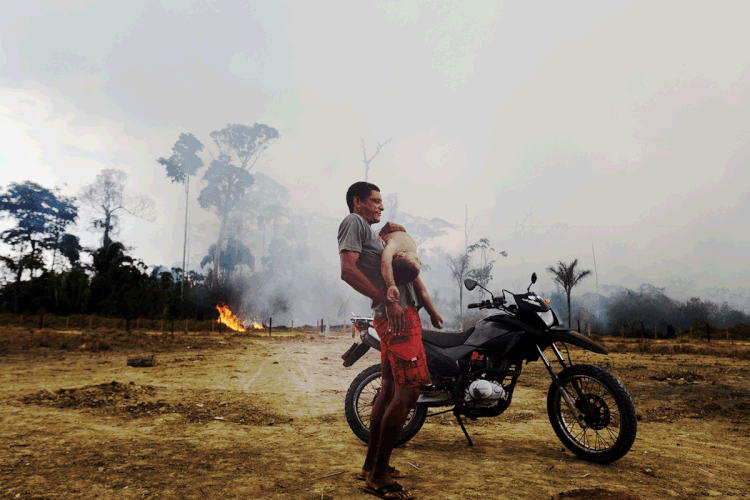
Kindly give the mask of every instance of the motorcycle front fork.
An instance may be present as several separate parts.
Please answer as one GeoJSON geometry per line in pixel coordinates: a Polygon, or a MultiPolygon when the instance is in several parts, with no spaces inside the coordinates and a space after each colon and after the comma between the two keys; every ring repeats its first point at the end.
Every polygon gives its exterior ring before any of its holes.
{"type": "MultiPolygon", "coordinates": [[[[581,427],[585,429],[586,425],[583,413],[579,411],[570,395],[564,387],[556,373],[551,366],[549,361],[537,344],[536,347],[542,361],[558,389],[560,391],[565,402],[581,427]]],[[[567,366],[560,352],[553,343],[551,347],[555,355],[562,366],[564,370],[567,366]]]]}

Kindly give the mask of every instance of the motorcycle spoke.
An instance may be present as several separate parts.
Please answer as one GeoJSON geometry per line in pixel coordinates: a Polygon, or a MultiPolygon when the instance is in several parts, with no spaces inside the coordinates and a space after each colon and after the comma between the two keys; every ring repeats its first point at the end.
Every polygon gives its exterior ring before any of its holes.
{"type": "Polygon", "coordinates": [[[577,377],[566,382],[566,389],[576,399],[576,405],[591,425],[581,426],[562,398],[558,395],[559,419],[564,430],[575,443],[582,448],[593,451],[603,451],[613,446],[619,438],[621,423],[620,412],[613,394],[602,384],[595,379],[587,377],[577,377]],[[593,428],[600,425],[604,427],[593,428]]]}

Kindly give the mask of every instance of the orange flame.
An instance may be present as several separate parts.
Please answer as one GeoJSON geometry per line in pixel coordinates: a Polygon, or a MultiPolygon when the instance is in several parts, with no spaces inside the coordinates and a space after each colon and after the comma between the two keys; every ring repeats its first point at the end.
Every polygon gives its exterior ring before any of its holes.
{"type": "Polygon", "coordinates": [[[252,328],[255,329],[263,329],[265,328],[254,319],[252,319],[252,328]]]}
{"type": "Polygon", "coordinates": [[[215,306],[219,312],[220,316],[217,322],[222,323],[232,329],[236,331],[245,332],[243,331],[247,331],[240,321],[231,310],[230,308],[221,302],[215,306]]]}

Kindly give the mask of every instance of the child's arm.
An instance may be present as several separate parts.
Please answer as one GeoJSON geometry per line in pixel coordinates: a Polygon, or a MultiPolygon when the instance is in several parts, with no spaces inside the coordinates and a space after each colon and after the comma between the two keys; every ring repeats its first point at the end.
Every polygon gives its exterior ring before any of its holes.
{"type": "Polygon", "coordinates": [[[421,303],[430,317],[432,323],[435,328],[441,329],[443,320],[441,316],[438,314],[420,277],[417,277],[413,283],[415,292],[421,303]]]}
{"type": "Polygon", "coordinates": [[[381,272],[387,288],[387,302],[398,302],[400,298],[400,295],[396,286],[392,264],[394,253],[395,245],[386,245],[386,246],[382,253],[381,260],[381,272]]]}

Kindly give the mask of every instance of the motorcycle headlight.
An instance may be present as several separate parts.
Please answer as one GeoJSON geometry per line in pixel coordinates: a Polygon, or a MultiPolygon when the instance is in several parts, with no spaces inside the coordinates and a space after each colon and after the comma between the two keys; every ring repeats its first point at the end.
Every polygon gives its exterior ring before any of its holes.
{"type": "Polygon", "coordinates": [[[554,316],[551,310],[544,312],[539,312],[537,313],[541,319],[545,322],[546,326],[549,327],[553,326],[554,322],[554,316]]]}

